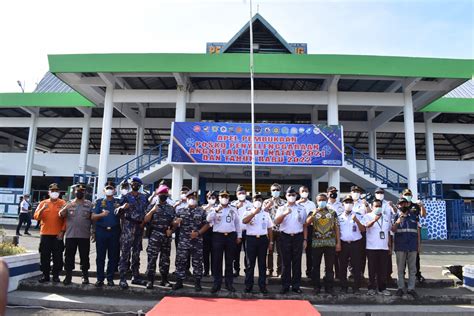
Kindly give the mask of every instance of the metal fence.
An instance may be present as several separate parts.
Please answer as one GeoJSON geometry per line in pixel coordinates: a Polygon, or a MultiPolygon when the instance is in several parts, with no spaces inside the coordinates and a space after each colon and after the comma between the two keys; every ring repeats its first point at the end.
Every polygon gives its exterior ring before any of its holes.
{"type": "Polygon", "coordinates": [[[448,234],[448,239],[453,239],[474,240],[474,201],[466,200],[446,200],[446,215],[448,234]]]}

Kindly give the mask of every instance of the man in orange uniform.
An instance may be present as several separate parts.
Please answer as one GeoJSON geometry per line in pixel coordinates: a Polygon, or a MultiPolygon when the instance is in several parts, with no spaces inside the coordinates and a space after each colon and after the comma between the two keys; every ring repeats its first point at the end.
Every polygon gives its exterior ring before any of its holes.
{"type": "Polygon", "coordinates": [[[59,188],[56,183],[52,183],[49,187],[49,194],[50,198],[40,202],[34,214],[34,219],[41,222],[40,236],[41,234],[39,249],[41,270],[44,274],[39,281],[40,283],[49,282],[51,269],[50,265],[51,255],[53,259],[53,269],[52,267],[53,282],[60,282],[59,277],[59,273],[61,272],[63,265],[62,253],[64,248],[63,239],[65,228],[65,220],[59,216],[59,212],[67,202],[59,198],[59,188]]]}

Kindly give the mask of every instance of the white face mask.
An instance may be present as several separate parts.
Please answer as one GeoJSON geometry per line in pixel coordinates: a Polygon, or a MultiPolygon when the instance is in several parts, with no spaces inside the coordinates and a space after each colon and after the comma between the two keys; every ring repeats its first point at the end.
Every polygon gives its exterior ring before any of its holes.
{"type": "Polygon", "coordinates": [[[384,198],[384,194],[380,193],[376,193],[375,195],[376,199],[381,200],[385,199],[384,198]]]}
{"type": "Polygon", "coordinates": [[[287,196],[287,201],[291,203],[294,203],[296,200],[296,196],[287,196]]]}
{"type": "Polygon", "coordinates": [[[227,198],[220,197],[219,200],[222,205],[227,205],[229,203],[229,199],[227,198]]]}
{"type": "Polygon", "coordinates": [[[188,199],[187,202],[189,206],[195,206],[197,203],[198,202],[194,199],[188,199]]]}
{"type": "Polygon", "coordinates": [[[51,199],[58,199],[59,195],[59,192],[49,192],[49,195],[51,199]]]}
{"type": "Polygon", "coordinates": [[[360,193],[356,192],[352,192],[351,195],[354,200],[359,200],[360,196],[360,193]]]}
{"type": "Polygon", "coordinates": [[[260,201],[254,201],[253,204],[254,207],[258,209],[259,208],[262,206],[262,202],[260,201]]]}
{"type": "Polygon", "coordinates": [[[353,204],[348,204],[348,203],[346,204],[345,202],[344,207],[344,208],[346,212],[350,212],[353,208],[353,204]]]}
{"type": "Polygon", "coordinates": [[[110,189],[106,190],[105,191],[105,195],[108,196],[112,196],[114,192],[114,190],[110,189]]]}
{"type": "Polygon", "coordinates": [[[120,191],[121,195],[125,195],[128,194],[128,189],[121,189],[120,191]]]}
{"type": "Polygon", "coordinates": [[[216,199],[213,198],[211,199],[206,200],[209,202],[207,203],[212,205],[216,203],[216,199]]]}
{"type": "Polygon", "coordinates": [[[180,196],[181,200],[185,200],[186,198],[186,194],[181,194],[180,196]]]}
{"type": "Polygon", "coordinates": [[[404,198],[409,202],[413,201],[412,200],[412,196],[410,195],[405,195],[404,198]]]}
{"type": "Polygon", "coordinates": [[[280,191],[272,191],[271,193],[272,197],[276,198],[280,196],[280,191]]]}
{"type": "Polygon", "coordinates": [[[238,194],[237,197],[239,201],[244,201],[246,199],[246,195],[244,194],[238,194]]]}
{"type": "Polygon", "coordinates": [[[308,192],[303,192],[299,195],[301,195],[301,197],[305,199],[308,198],[309,194],[308,192]]]}

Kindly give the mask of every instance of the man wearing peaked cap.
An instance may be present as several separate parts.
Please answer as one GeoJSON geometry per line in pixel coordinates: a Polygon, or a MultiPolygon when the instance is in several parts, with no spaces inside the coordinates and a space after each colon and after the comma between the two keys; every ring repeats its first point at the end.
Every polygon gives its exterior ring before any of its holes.
{"type": "MultiPolygon", "coordinates": [[[[208,227],[210,228],[203,234],[203,263],[204,267],[203,276],[209,276],[211,268],[212,248],[212,231],[213,233],[212,227],[208,227]]],[[[206,212],[206,214],[209,214],[213,208],[217,206],[216,201],[217,203],[218,191],[209,191],[206,195],[207,204],[203,204],[203,208],[206,212]]]]}
{"type": "MultiPolygon", "coordinates": [[[[297,202],[297,204],[302,205],[305,209],[307,215],[316,208],[315,203],[309,199],[310,194],[309,193],[309,188],[304,185],[299,187],[299,192],[300,198],[297,202]]],[[[312,251],[311,247],[306,247],[305,251],[306,257],[306,273],[307,277],[312,278],[312,251]]],[[[313,230],[311,225],[308,225],[306,229],[307,229],[307,236],[308,240],[307,244],[310,245],[312,241],[312,232],[313,230]]]]}
{"type": "Polygon", "coordinates": [[[246,252],[246,225],[242,223],[244,213],[252,208],[252,203],[247,200],[246,190],[242,185],[238,185],[236,189],[236,194],[237,200],[231,202],[231,205],[237,209],[238,215],[240,219],[242,231],[242,241],[236,248],[236,252],[233,264],[234,272],[234,277],[239,276],[240,272],[240,255],[243,247],[244,253],[244,272],[248,268],[246,252]]]}
{"type": "Polygon", "coordinates": [[[270,187],[271,198],[265,200],[264,203],[268,206],[267,210],[274,224],[272,230],[273,228],[273,237],[274,247],[270,248],[268,252],[267,261],[268,275],[273,277],[274,267],[274,252],[278,253],[277,254],[276,259],[276,272],[277,276],[281,276],[282,266],[282,258],[281,251],[280,232],[279,225],[275,225],[275,218],[278,208],[286,204],[286,201],[280,197],[281,193],[281,186],[277,183],[273,183],[270,187]]]}
{"type": "MultiPolygon", "coordinates": [[[[186,195],[191,190],[186,186],[182,186],[181,190],[180,191],[180,195],[179,200],[174,203],[174,206],[175,212],[179,212],[189,206],[187,204],[187,199],[186,195]]],[[[180,235],[180,228],[179,226],[175,228],[175,237],[174,242],[175,240],[175,245],[176,251],[178,248],[179,241],[180,235]]],[[[186,274],[189,275],[191,274],[190,269],[190,257],[188,257],[186,274]]]]}
{"type": "MultiPolygon", "coordinates": [[[[365,199],[361,199],[361,194],[363,190],[359,186],[355,185],[351,187],[351,195],[353,199],[353,211],[358,214],[362,216],[370,212],[370,208],[368,203],[365,199]]],[[[366,233],[362,231],[362,239],[363,237],[362,243],[363,245],[361,253],[361,278],[363,279],[365,273],[366,261],[366,233]]],[[[352,264],[349,268],[352,273],[352,264]]]]}

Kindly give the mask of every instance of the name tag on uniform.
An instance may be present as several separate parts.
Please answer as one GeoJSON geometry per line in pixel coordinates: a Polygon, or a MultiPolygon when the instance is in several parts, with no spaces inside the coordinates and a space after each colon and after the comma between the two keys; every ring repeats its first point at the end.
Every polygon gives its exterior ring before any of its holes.
{"type": "Polygon", "coordinates": [[[357,231],[357,226],[355,225],[352,226],[352,231],[355,232],[357,231]]]}
{"type": "Polygon", "coordinates": [[[262,230],[265,230],[266,229],[266,225],[265,218],[262,218],[262,230]]]}
{"type": "Polygon", "coordinates": [[[229,216],[226,216],[226,221],[227,223],[231,223],[232,219],[231,215],[227,215],[229,216]]]}
{"type": "Polygon", "coordinates": [[[379,234],[380,239],[385,239],[385,235],[384,231],[380,231],[379,234]]]}

